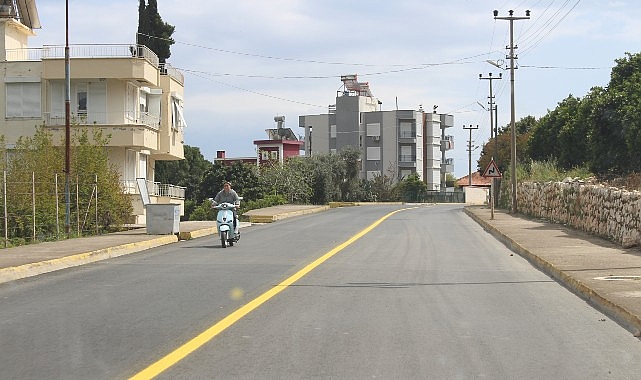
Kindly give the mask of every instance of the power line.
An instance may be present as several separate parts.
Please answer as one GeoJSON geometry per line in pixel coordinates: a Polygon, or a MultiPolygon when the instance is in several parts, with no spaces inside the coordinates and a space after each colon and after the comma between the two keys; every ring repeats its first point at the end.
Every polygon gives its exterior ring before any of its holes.
{"type": "Polygon", "coordinates": [[[521,65],[518,67],[525,68],[546,69],[550,69],[571,70],[599,70],[612,69],[612,67],[574,67],[552,66],[547,66],[527,65],[521,65]]]}
{"type": "MultiPolygon", "coordinates": [[[[416,70],[421,70],[437,66],[474,63],[470,60],[486,56],[493,53],[499,52],[498,50],[485,53],[481,53],[448,61],[411,64],[375,64],[347,62],[334,62],[318,60],[281,57],[234,51],[185,42],[177,40],[148,35],[140,33],[139,34],[150,38],[154,38],[169,41],[173,41],[178,44],[224,53],[257,58],[284,61],[289,61],[303,63],[307,63],[331,65],[352,66],[379,67],[399,67],[399,69],[375,72],[359,75],[377,75],[416,70]]],[[[327,76],[305,77],[284,77],[287,79],[308,79],[319,78],[323,79],[337,77],[334,75],[325,75],[327,76]]]]}
{"type": "Polygon", "coordinates": [[[232,88],[257,95],[278,100],[284,101],[292,103],[321,108],[325,108],[328,106],[322,106],[318,105],[294,100],[276,96],[255,91],[247,89],[227,83],[215,80],[206,76],[197,74],[196,72],[189,72],[193,75],[202,79],[208,80],[224,86],[232,88]]]}

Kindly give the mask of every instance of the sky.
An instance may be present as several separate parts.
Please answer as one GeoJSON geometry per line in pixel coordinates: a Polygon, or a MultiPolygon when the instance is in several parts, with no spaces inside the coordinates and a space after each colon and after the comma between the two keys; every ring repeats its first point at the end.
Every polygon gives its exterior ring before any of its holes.
{"type": "MultiPolygon", "coordinates": [[[[530,10],[530,18],[512,22],[515,50],[515,120],[531,115],[539,119],[570,95],[583,98],[594,86],[607,87],[615,60],[625,57],[625,52],[638,53],[641,42],[641,2],[637,0],[537,0],[522,1],[434,0],[233,0],[157,0],[159,13],[164,21],[175,26],[169,63],[185,74],[185,144],[199,148],[206,159],[213,161],[218,150],[225,150],[227,157],[255,156],[254,140],[266,139],[265,129],[275,128],[274,116],[285,115],[285,125],[299,135],[305,134],[298,124],[299,115],[326,114],[342,84],[340,75],[357,74],[360,82],[368,82],[373,95],[381,101],[383,110],[422,108],[454,115],[454,126],[445,133],[454,136],[454,149],[447,152],[447,158],[454,158],[454,175],[458,178],[468,175],[470,127],[476,127],[471,134],[472,170],[476,169],[481,147],[490,139],[489,80],[480,80],[478,75],[498,77],[502,73],[502,80],[492,80],[500,127],[509,125],[511,117],[510,74],[507,47],[510,43],[510,21],[494,19],[493,9],[503,18],[512,10],[521,18],[530,10]]],[[[138,0],[69,0],[69,44],[135,44],[138,19],[138,0]]],[[[29,42],[30,47],[65,44],[65,2],[58,0],[36,0],[42,27],[29,42]]]]}

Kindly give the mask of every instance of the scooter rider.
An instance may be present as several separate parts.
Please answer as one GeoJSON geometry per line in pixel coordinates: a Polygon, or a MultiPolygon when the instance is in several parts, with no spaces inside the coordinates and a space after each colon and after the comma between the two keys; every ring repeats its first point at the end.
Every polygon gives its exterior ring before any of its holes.
{"type": "Polygon", "coordinates": [[[223,188],[214,198],[212,206],[215,206],[220,203],[229,203],[234,204],[233,215],[234,230],[236,234],[238,233],[237,218],[237,210],[240,204],[240,198],[236,192],[231,188],[231,184],[228,180],[223,184],[223,188]]]}

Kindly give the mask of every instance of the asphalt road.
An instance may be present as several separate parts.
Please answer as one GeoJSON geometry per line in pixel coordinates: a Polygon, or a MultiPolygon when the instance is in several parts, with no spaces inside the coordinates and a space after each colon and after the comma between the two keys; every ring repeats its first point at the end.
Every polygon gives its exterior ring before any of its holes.
{"type": "Polygon", "coordinates": [[[243,229],[240,243],[224,250],[213,236],[173,244],[127,256],[0,285],[0,379],[60,378],[69,379],[127,378],[135,375],[158,374],[158,378],[279,379],[411,379],[494,378],[633,379],[641,372],[641,342],[629,333],[508,250],[463,213],[461,205],[423,206],[394,213],[368,232],[362,231],[390,212],[411,206],[390,205],[344,208],[243,229]]]}

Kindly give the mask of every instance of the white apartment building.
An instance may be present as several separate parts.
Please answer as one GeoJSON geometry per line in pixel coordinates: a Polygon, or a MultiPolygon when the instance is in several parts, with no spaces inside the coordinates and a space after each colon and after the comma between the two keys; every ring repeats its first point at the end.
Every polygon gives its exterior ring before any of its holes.
{"type": "MultiPolygon", "coordinates": [[[[70,45],[70,88],[71,134],[82,128],[99,128],[104,136],[112,135],[108,146],[110,162],[119,169],[126,193],[130,193],[134,211],[131,223],[146,223],[145,212],[136,183],[137,178],[146,178],[151,203],[181,203],[181,216],[184,208],[184,188],[154,182],[155,161],[183,159],[184,132],[185,122],[183,115],[184,78],[182,74],[168,64],[160,64],[157,56],[145,46],[124,45],[70,45]]],[[[0,7],[0,113],[0,130],[9,148],[22,136],[32,136],[38,126],[42,126],[52,133],[55,142],[64,141],[65,131],[65,46],[28,47],[28,40],[40,26],[35,0],[20,0],[0,7]]]]}
{"type": "Polygon", "coordinates": [[[385,111],[381,110],[381,102],[372,95],[368,83],[358,82],[356,75],[346,75],[341,78],[343,85],[342,90],[337,93],[336,104],[330,107],[329,114],[299,116],[299,126],[305,130],[305,155],[336,152],[348,147],[358,149],[361,153],[360,178],[370,180],[377,176],[386,175],[397,181],[401,180],[411,173],[416,173],[427,185],[429,190],[440,190],[442,170],[453,168],[442,163],[442,152],[450,148],[442,143],[445,128],[453,126],[453,116],[426,113],[422,110],[397,110],[385,111]]]}

